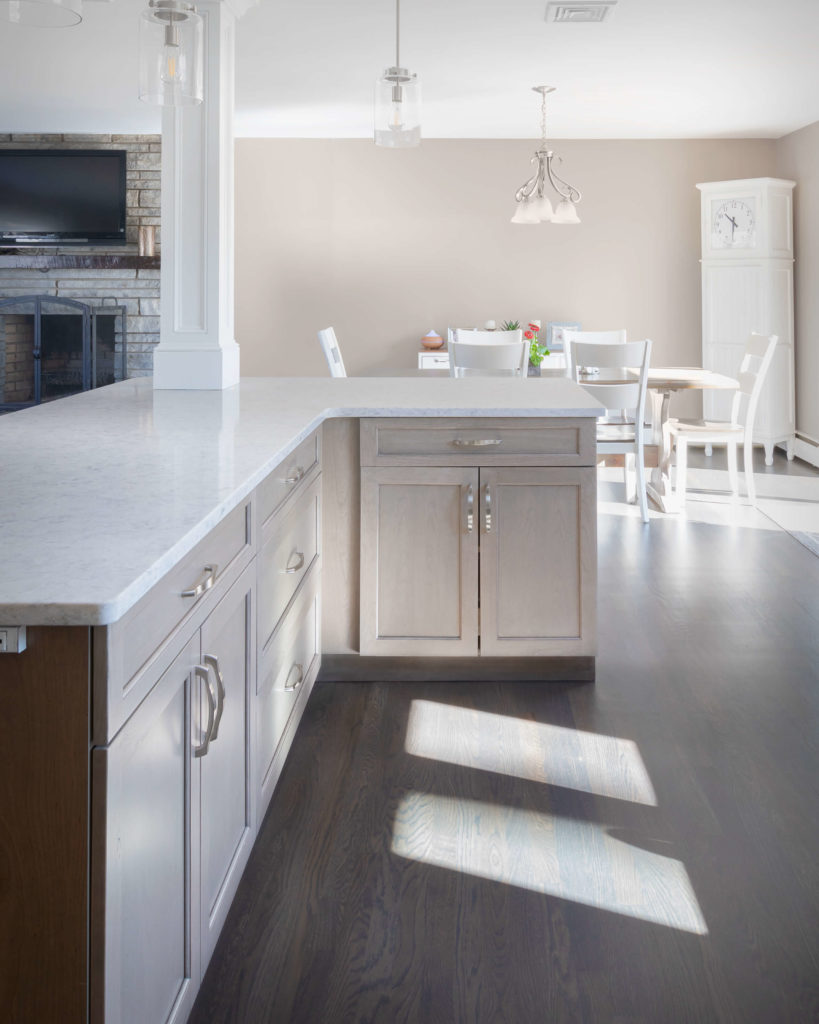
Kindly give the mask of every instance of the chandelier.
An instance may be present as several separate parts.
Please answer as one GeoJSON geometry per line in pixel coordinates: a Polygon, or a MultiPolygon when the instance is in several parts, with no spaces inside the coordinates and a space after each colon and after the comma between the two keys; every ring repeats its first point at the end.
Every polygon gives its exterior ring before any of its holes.
{"type": "Polygon", "coordinates": [[[574,224],[581,223],[575,206],[582,198],[581,192],[558,175],[554,168],[555,161],[562,162],[548,147],[546,137],[546,95],[554,91],[554,87],[537,86],[532,89],[541,94],[541,126],[542,132],[541,145],[530,161],[537,166],[535,174],[516,191],[517,206],[511,222],[517,224],[534,224],[544,222],[560,224],[574,224]],[[544,186],[547,181],[561,198],[554,210],[550,199],[544,193],[544,186]]]}

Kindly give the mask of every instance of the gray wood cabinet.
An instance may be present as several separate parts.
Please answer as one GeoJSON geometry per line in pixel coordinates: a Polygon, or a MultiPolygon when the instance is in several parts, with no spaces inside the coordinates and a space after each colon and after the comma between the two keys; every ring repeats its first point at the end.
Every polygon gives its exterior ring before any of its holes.
{"type": "Polygon", "coordinates": [[[596,478],[593,466],[594,425],[573,421],[424,421],[402,420],[361,421],[361,559],[360,650],[363,655],[406,656],[593,656],[596,651],[596,478]]]}
{"type": "Polygon", "coordinates": [[[97,902],[105,953],[99,1012],[106,1021],[173,1022],[186,1020],[255,838],[252,801],[249,701],[252,678],[254,567],[249,566],[186,644],[109,746],[94,752],[94,783],[105,796],[93,827],[104,832],[104,876],[97,880],[97,902]]]}

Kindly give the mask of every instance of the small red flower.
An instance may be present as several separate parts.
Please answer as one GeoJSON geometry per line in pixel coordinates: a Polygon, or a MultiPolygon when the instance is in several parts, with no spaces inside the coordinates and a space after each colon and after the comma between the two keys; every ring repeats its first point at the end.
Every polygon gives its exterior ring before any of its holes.
{"type": "Polygon", "coordinates": [[[525,339],[530,340],[534,337],[534,332],[530,330],[526,330],[524,334],[525,339]]]}
{"type": "Polygon", "coordinates": [[[530,330],[536,333],[540,331],[540,326],[533,323],[529,323],[528,326],[530,330]]]}

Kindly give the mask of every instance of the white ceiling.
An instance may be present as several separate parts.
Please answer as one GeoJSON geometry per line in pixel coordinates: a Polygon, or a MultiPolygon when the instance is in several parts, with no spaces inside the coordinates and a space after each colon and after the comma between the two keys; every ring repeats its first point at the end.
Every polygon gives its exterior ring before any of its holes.
{"type": "MultiPolygon", "coordinates": [[[[529,88],[542,83],[558,87],[549,104],[549,136],[558,138],[778,137],[819,120],[819,0],[621,0],[604,24],[558,25],[545,23],[546,0],[402,0],[402,62],[418,73],[423,85],[423,135],[428,138],[533,138],[539,134],[539,99],[529,88]]],[[[394,55],[394,0],[263,0],[237,23],[236,134],[281,137],[371,137],[373,82],[394,55]]],[[[137,18],[146,0],[116,0],[112,3],[86,3],[83,24],[69,29],[32,29],[0,22],[0,131],[159,131],[159,112],[136,100],[137,18]]]]}

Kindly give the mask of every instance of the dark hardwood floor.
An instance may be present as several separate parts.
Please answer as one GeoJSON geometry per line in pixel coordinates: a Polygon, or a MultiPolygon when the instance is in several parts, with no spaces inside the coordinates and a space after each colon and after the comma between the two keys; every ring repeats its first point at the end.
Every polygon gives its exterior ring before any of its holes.
{"type": "Polygon", "coordinates": [[[600,514],[599,673],[596,684],[320,684],[316,687],[197,1002],[191,1021],[327,1024],[597,1022],[792,1024],[819,1021],[819,560],[783,531],[698,524],[664,516],[645,528],[634,517],[600,514]]]}

